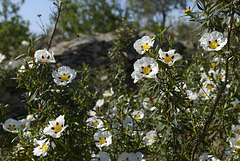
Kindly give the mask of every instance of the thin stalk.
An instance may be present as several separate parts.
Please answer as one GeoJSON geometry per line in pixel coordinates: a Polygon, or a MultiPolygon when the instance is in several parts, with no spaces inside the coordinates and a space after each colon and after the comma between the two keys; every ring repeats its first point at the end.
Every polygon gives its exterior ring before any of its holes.
{"type": "Polygon", "coordinates": [[[47,50],[49,50],[51,46],[54,35],[57,29],[57,27],[59,20],[62,9],[62,2],[60,2],[58,6],[58,11],[55,23],[53,31],[49,42],[47,50]]]}
{"type": "MultiPolygon", "coordinates": [[[[203,141],[206,135],[206,133],[208,129],[216,110],[216,108],[220,100],[225,89],[227,84],[229,68],[228,69],[229,63],[229,56],[227,56],[226,59],[225,74],[225,78],[223,86],[222,86],[217,95],[217,97],[213,106],[212,109],[211,113],[208,118],[205,124],[201,134],[199,135],[198,136],[195,142],[192,152],[191,157],[191,161],[194,161],[195,154],[198,148],[198,147],[203,141]]],[[[234,9],[232,9],[231,19],[230,22],[230,26],[228,30],[228,39],[226,52],[230,50],[230,42],[232,27],[234,15],[234,9]]]]}

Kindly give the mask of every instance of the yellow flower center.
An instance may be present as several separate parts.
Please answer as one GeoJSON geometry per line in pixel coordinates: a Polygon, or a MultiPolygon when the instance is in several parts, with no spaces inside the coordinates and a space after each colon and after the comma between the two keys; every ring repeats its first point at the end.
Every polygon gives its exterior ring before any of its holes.
{"type": "Polygon", "coordinates": [[[209,80],[211,80],[211,78],[209,77],[206,78],[209,80]]]}
{"type": "Polygon", "coordinates": [[[174,60],[170,57],[168,56],[164,58],[164,60],[167,64],[168,63],[172,61],[174,60]]]}
{"type": "Polygon", "coordinates": [[[236,150],[232,152],[232,155],[237,156],[235,155],[240,155],[240,152],[238,148],[236,149],[234,149],[236,150]]]}
{"type": "Polygon", "coordinates": [[[211,90],[213,87],[211,85],[207,85],[207,88],[211,90]]]}
{"type": "Polygon", "coordinates": [[[128,158],[124,161],[130,161],[128,158]]]}
{"type": "Polygon", "coordinates": [[[109,92],[106,94],[109,96],[112,94],[109,92]]]}
{"type": "Polygon", "coordinates": [[[22,129],[26,128],[26,124],[22,124],[24,125],[21,125],[22,129]]]}
{"type": "Polygon", "coordinates": [[[8,65],[8,69],[12,69],[12,66],[10,65],[8,65]]]}
{"type": "Polygon", "coordinates": [[[209,46],[211,49],[216,49],[218,47],[218,43],[216,41],[212,41],[209,46]]]}
{"type": "Polygon", "coordinates": [[[218,79],[222,79],[223,76],[220,74],[218,75],[218,79]]]}
{"type": "Polygon", "coordinates": [[[240,146],[240,141],[237,141],[236,144],[238,146],[240,146]]]}
{"type": "Polygon", "coordinates": [[[48,146],[46,144],[41,148],[44,152],[46,150],[48,146]]]}
{"type": "Polygon", "coordinates": [[[238,130],[235,131],[236,134],[240,134],[240,131],[238,130]]]}
{"type": "Polygon", "coordinates": [[[9,125],[9,130],[11,131],[15,130],[15,125],[9,125]]]}
{"type": "Polygon", "coordinates": [[[98,122],[93,122],[92,125],[96,127],[98,126],[98,122]]]}
{"type": "Polygon", "coordinates": [[[143,51],[144,50],[148,50],[149,48],[149,44],[148,43],[142,46],[143,51]]]}
{"type": "Polygon", "coordinates": [[[205,98],[206,96],[206,94],[202,93],[200,96],[205,98]]]}
{"type": "Polygon", "coordinates": [[[211,66],[214,67],[216,66],[216,63],[211,63],[211,66]]]}
{"type": "Polygon", "coordinates": [[[104,144],[106,142],[106,138],[99,138],[99,140],[100,144],[104,144]]]}
{"type": "Polygon", "coordinates": [[[151,71],[150,67],[143,67],[142,70],[144,74],[148,75],[151,71]]]}
{"type": "Polygon", "coordinates": [[[148,138],[148,141],[152,140],[152,138],[148,138]]]}
{"type": "Polygon", "coordinates": [[[60,132],[62,129],[63,128],[59,125],[56,125],[54,129],[56,133],[60,132]]]}
{"type": "Polygon", "coordinates": [[[238,109],[240,108],[240,104],[236,104],[235,108],[238,109]]]}
{"type": "Polygon", "coordinates": [[[62,82],[63,81],[67,81],[69,79],[67,75],[63,74],[61,77],[62,82]]]}
{"type": "Polygon", "coordinates": [[[190,12],[190,9],[189,8],[185,10],[184,13],[186,13],[190,12]]]}
{"type": "Polygon", "coordinates": [[[136,116],[135,119],[136,120],[140,120],[142,118],[140,116],[136,116]]]}

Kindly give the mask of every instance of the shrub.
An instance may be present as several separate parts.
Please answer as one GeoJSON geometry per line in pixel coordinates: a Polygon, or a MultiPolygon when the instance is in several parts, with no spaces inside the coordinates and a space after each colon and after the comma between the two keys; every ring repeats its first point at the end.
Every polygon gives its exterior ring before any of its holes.
{"type": "MultiPolygon", "coordinates": [[[[238,19],[240,2],[236,0],[230,1],[223,1],[214,0],[210,1],[197,1],[196,5],[202,12],[185,11],[192,21],[198,22],[206,28],[200,35],[200,44],[190,60],[185,59],[184,53],[179,53],[173,47],[174,39],[172,35],[165,35],[170,26],[164,29],[157,26],[158,34],[152,37],[144,36],[133,43],[133,47],[142,57],[134,62],[131,76],[135,84],[126,84],[126,78],[127,74],[125,66],[127,54],[124,53],[134,30],[129,26],[125,24],[118,31],[118,37],[109,53],[112,63],[109,70],[100,71],[84,66],[75,69],[65,66],[54,69],[50,63],[55,63],[54,54],[47,49],[34,51],[34,42],[32,42],[26,60],[26,64],[18,74],[19,86],[26,89],[25,100],[27,102],[29,115],[27,119],[5,120],[2,124],[5,131],[3,132],[4,144],[1,144],[3,158],[7,160],[115,160],[197,160],[238,160],[240,145],[238,115],[240,105],[239,96],[239,42],[238,38],[240,33],[238,19]],[[105,78],[99,76],[100,73],[106,73],[105,78]]],[[[62,3],[58,3],[57,7],[61,12],[62,3]]]]}

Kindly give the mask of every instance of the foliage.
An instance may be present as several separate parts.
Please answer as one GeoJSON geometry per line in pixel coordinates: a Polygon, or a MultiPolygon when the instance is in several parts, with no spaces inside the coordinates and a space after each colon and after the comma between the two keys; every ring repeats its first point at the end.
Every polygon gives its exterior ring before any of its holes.
{"type": "Polygon", "coordinates": [[[168,13],[173,9],[176,8],[180,8],[185,9],[186,7],[186,0],[170,0],[172,1],[166,0],[140,0],[142,1],[134,0],[130,0],[129,3],[129,10],[133,12],[133,16],[139,23],[141,27],[143,25],[140,23],[145,23],[145,27],[152,30],[156,23],[160,25],[162,28],[165,27],[166,18],[168,13]]]}
{"type": "Polygon", "coordinates": [[[107,0],[96,0],[92,1],[88,0],[71,0],[67,5],[64,11],[66,13],[61,16],[60,21],[60,25],[63,30],[67,33],[71,35],[83,33],[105,32],[114,31],[121,22],[121,20],[124,16],[121,10],[120,5],[118,1],[112,0],[110,4],[107,0]]]}
{"type": "MultiPolygon", "coordinates": [[[[113,160],[119,160],[124,155],[128,155],[123,160],[154,160],[202,160],[235,160],[239,159],[240,137],[240,128],[238,120],[240,103],[239,74],[239,28],[240,2],[236,0],[230,1],[208,0],[204,1],[197,1],[195,6],[202,11],[196,12],[190,10],[185,13],[189,16],[191,21],[199,23],[206,28],[200,32],[200,44],[191,58],[186,58],[183,53],[178,54],[174,47],[174,39],[173,35],[167,35],[167,30],[172,27],[162,28],[157,25],[157,34],[151,38],[144,36],[133,43],[134,49],[139,52],[140,58],[133,64],[134,68],[131,76],[136,84],[126,84],[126,66],[128,54],[126,50],[135,32],[132,24],[122,23],[117,31],[117,39],[113,42],[113,46],[109,52],[110,64],[102,71],[92,69],[87,66],[79,66],[75,73],[72,69],[69,75],[67,70],[62,73],[49,63],[54,63],[50,52],[35,51],[35,42],[40,40],[32,40],[25,61],[25,67],[17,75],[18,87],[26,90],[25,99],[29,114],[33,114],[36,119],[31,121],[31,126],[27,129],[19,127],[17,134],[7,132],[14,131],[13,126],[2,123],[5,130],[3,134],[4,144],[0,144],[4,160],[95,160],[103,160],[98,152],[105,152],[113,160]],[[36,143],[36,140],[44,140],[44,144],[36,143]],[[55,120],[63,116],[65,120],[55,120]],[[59,85],[59,82],[64,82],[64,85],[59,85]]],[[[61,12],[61,2],[57,6],[61,12]]]]}
{"type": "Polygon", "coordinates": [[[10,52],[11,54],[16,56],[17,48],[21,46],[21,42],[24,40],[28,40],[29,38],[28,27],[29,23],[23,20],[21,16],[18,13],[20,7],[24,2],[24,0],[22,0],[18,3],[14,3],[9,0],[3,0],[2,2],[1,0],[2,8],[0,11],[0,18],[1,22],[0,23],[0,35],[1,39],[0,46],[0,52],[9,57],[10,52]]]}

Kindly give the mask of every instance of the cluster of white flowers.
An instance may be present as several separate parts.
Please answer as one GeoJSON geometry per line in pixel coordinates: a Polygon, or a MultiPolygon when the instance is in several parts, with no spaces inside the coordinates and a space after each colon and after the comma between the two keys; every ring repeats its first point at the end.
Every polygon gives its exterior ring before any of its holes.
{"type": "MultiPolygon", "coordinates": [[[[118,161],[146,161],[146,159],[144,159],[144,155],[140,152],[132,153],[134,152],[130,153],[125,152],[121,153],[118,157],[118,161]]],[[[101,152],[101,151],[96,155],[97,154],[92,154],[92,158],[91,161],[111,161],[110,157],[109,156],[106,152],[101,152]]]]}
{"type": "MultiPolygon", "coordinates": [[[[227,159],[230,159],[239,160],[240,156],[240,125],[232,125],[232,132],[234,135],[234,137],[231,137],[229,140],[230,146],[226,148],[225,153],[227,155],[227,159]]],[[[236,108],[239,108],[236,106],[239,106],[240,107],[239,101],[236,97],[236,100],[233,102],[230,103],[236,108]]]]}
{"type": "MultiPolygon", "coordinates": [[[[141,59],[137,60],[134,64],[134,71],[131,75],[134,80],[134,84],[135,83],[143,78],[157,78],[157,74],[159,70],[158,63],[156,60],[150,57],[142,57],[141,59]]],[[[154,44],[154,38],[151,38],[147,36],[143,36],[142,38],[137,40],[134,44],[133,46],[136,51],[141,55],[151,50],[154,44]]],[[[162,49],[159,49],[158,54],[159,54],[157,59],[166,64],[168,64],[168,66],[172,66],[175,62],[175,61],[183,59],[182,58],[181,54],[175,53],[175,50],[170,50],[166,52],[163,52],[162,49]]]]}
{"type": "Polygon", "coordinates": [[[212,155],[207,153],[203,153],[199,158],[200,161],[220,161],[220,160],[216,158],[216,157],[212,155]]]}
{"type": "MultiPolygon", "coordinates": [[[[64,115],[60,115],[56,120],[50,120],[48,126],[44,128],[43,132],[45,135],[49,135],[54,138],[58,138],[60,137],[62,132],[69,126],[64,124],[66,123],[65,122],[64,115]]],[[[34,144],[36,147],[34,149],[34,155],[39,156],[46,156],[48,151],[50,147],[50,142],[48,138],[41,138],[41,140],[34,139],[34,144]]]]}
{"type": "Polygon", "coordinates": [[[17,120],[11,118],[7,119],[4,123],[5,124],[2,124],[4,130],[5,130],[12,133],[18,133],[18,130],[26,131],[30,126],[30,120],[26,119],[17,120]]]}

